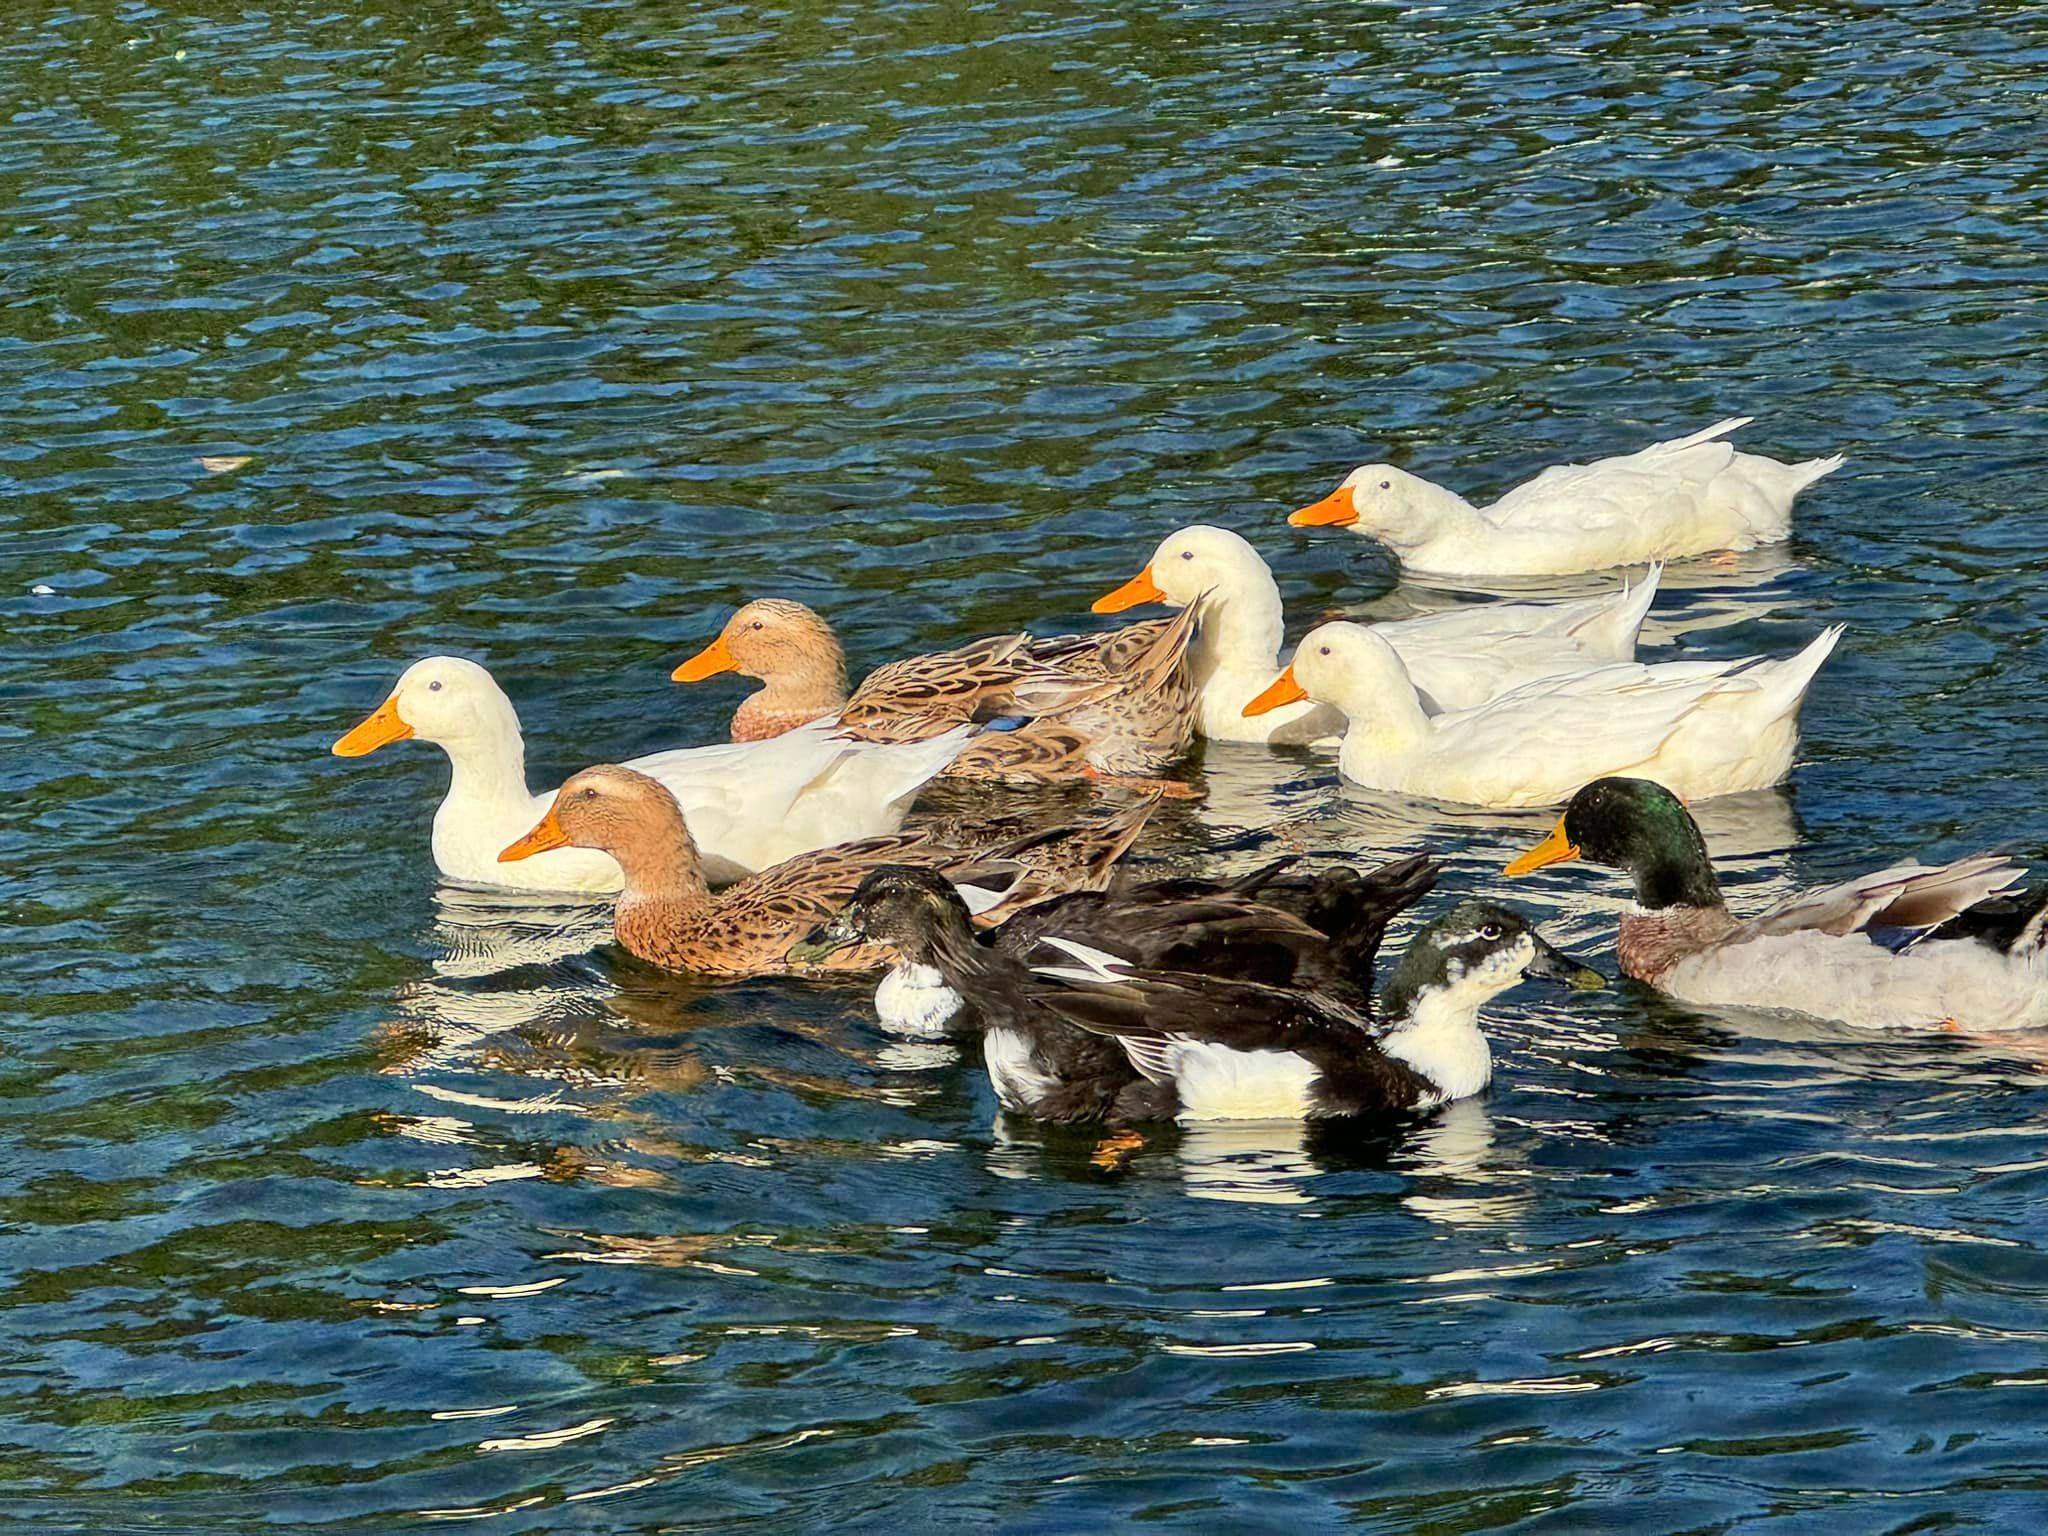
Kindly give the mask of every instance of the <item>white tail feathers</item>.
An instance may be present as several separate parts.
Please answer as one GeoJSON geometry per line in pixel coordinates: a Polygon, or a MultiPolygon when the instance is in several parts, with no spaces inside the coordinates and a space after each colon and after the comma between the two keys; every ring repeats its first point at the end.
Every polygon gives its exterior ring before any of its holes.
{"type": "Polygon", "coordinates": [[[1034,974],[1085,985],[1114,985],[1129,979],[1129,963],[1113,955],[1076,941],[1047,936],[1041,942],[1066,954],[1082,963],[1079,967],[1033,967],[1034,974]]]}
{"type": "Polygon", "coordinates": [[[1836,454],[1831,456],[1804,461],[1786,466],[1787,471],[1793,478],[1793,490],[1795,494],[1839,469],[1846,463],[1846,455],[1836,454]]]}
{"type": "Polygon", "coordinates": [[[1724,419],[1692,435],[1658,445],[1668,452],[1674,452],[1699,446],[1728,436],[1753,422],[1755,418],[1744,416],[1724,419]]]}
{"type": "Polygon", "coordinates": [[[1633,660],[1640,630],[1657,595],[1664,568],[1662,561],[1650,566],[1640,583],[1632,588],[1624,581],[1623,590],[1611,604],[1573,625],[1566,633],[1591,655],[1616,661],[1633,660]]]}

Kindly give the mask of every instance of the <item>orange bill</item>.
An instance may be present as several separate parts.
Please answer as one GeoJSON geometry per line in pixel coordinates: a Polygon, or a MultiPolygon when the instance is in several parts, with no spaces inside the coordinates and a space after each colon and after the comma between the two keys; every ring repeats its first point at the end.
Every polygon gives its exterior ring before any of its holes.
{"type": "Polygon", "coordinates": [[[702,681],[717,675],[735,670],[738,664],[722,634],[708,646],[675,668],[671,675],[674,682],[691,683],[702,681]]]}
{"type": "Polygon", "coordinates": [[[1287,520],[1290,525],[1301,527],[1328,526],[1347,526],[1358,521],[1350,487],[1341,484],[1337,489],[1319,501],[1293,512],[1287,520]]]}
{"type": "Polygon", "coordinates": [[[1580,850],[1567,836],[1564,818],[1560,817],[1553,829],[1541,842],[1506,865],[1505,872],[1509,877],[1517,877],[1551,865],[1575,860],[1580,857],[1580,850]]]}
{"type": "Polygon", "coordinates": [[[1142,604],[1160,603],[1166,601],[1166,594],[1157,586],[1152,577],[1152,569],[1149,563],[1137,575],[1114,591],[1096,600],[1092,606],[1092,611],[1099,614],[1117,613],[1142,604]]]}
{"type": "Polygon", "coordinates": [[[533,829],[498,854],[498,862],[515,862],[539,853],[568,846],[569,838],[557,819],[555,808],[551,805],[547,813],[533,829]]]}
{"type": "Polygon", "coordinates": [[[366,755],[386,745],[411,739],[414,734],[414,729],[400,717],[395,695],[383,703],[369,716],[333,743],[331,750],[336,756],[355,757],[366,755]]]}
{"type": "Polygon", "coordinates": [[[1308,699],[1308,694],[1299,684],[1290,665],[1264,690],[1244,706],[1242,713],[1246,718],[1261,715],[1284,705],[1308,699]]]}

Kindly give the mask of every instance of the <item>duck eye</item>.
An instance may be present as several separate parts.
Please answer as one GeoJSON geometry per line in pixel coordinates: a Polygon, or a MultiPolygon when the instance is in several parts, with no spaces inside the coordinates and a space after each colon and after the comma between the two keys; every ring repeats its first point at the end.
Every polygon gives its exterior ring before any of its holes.
{"type": "Polygon", "coordinates": [[[1489,941],[1498,940],[1502,935],[1502,927],[1496,923],[1489,923],[1482,926],[1478,931],[1478,936],[1483,940],[1489,941]]]}
{"type": "Polygon", "coordinates": [[[1331,649],[1328,645],[1323,645],[1319,647],[1319,653],[1324,656],[1328,656],[1332,654],[1331,649]]]}
{"type": "Polygon", "coordinates": [[[1186,550],[1181,553],[1180,557],[1184,560],[1193,560],[1193,550],[1186,550]]]}
{"type": "Polygon", "coordinates": [[[586,800],[595,800],[598,796],[598,790],[593,786],[588,786],[582,793],[582,797],[586,800]]]}
{"type": "Polygon", "coordinates": [[[764,628],[763,621],[757,619],[750,624],[752,629],[758,631],[764,628]]]}

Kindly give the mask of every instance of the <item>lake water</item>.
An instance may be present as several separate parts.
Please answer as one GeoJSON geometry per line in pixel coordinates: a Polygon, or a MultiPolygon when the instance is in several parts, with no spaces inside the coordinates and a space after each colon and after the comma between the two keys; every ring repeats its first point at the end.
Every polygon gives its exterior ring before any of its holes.
{"type": "MultiPolygon", "coordinates": [[[[1627,989],[1587,1000],[1518,993],[1496,1009],[1497,1087],[1415,1133],[1361,1146],[1259,1127],[1160,1135],[1118,1175],[1091,1166],[1092,1137],[999,1122],[982,1074],[877,1032],[863,990],[763,983],[697,992],[589,946],[603,916],[437,893],[425,841],[445,765],[417,744],[342,763],[325,752],[411,658],[448,649],[488,660],[524,713],[537,787],[585,763],[716,737],[738,691],[665,682],[738,600],[781,593],[827,611],[859,665],[1020,625],[1069,630],[1182,522],[1238,527],[1273,559],[1296,622],[1435,604],[1360,539],[1282,524],[1358,460],[1386,457],[1472,493],[1744,413],[1760,452],[1850,455],[1777,555],[1674,571],[1649,633],[1664,655],[1783,651],[1841,620],[1792,789],[1710,809],[1738,904],[1916,852],[2046,848],[2042,516],[2048,332],[2048,29],[2029,5],[1538,6],[484,3],[255,9],[139,3],[17,7],[0,39],[9,217],[0,229],[0,951],[7,980],[1,1077],[0,1512],[37,1531],[800,1529],[1906,1532],[2039,1529],[2048,1506],[2048,1084],[2038,1043],[1869,1038],[1787,1018],[1696,1015],[1627,989]]],[[[1337,789],[1325,757],[1211,748],[1138,852],[1157,866],[1239,868],[1283,848],[1443,855],[1447,890],[1487,892],[1548,817],[1462,814],[1337,789]]],[[[1602,871],[1566,870],[1513,888],[1555,937],[1604,956],[1623,889],[1602,871]]]]}

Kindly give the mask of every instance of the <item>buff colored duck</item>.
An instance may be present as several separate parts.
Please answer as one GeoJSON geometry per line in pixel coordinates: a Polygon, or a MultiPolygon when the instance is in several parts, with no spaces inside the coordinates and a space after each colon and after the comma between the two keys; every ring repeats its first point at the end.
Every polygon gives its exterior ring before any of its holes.
{"type": "MultiPolygon", "coordinates": [[[[1344,729],[1341,711],[1307,701],[1248,718],[1244,706],[1267,689],[1280,672],[1285,620],[1278,586],[1266,561],[1239,534],[1219,527],[1193,524],[1163,539],[1140,574],[1093,604],[1097,613],[1116,613],[1146,602],[1188,609],[1200,602],[1200,623],[1187,653],[1200,696],[1195,728],[1208,739],[1297,744],[1337,737],[1344,729]]],[[[1617,594],[1566,602],[1486,604],[1375,625],[1396,650],[1431,710],[1468,708],[1532,680],[1633,658],[1639,630],[1657,590],[1659,570],[1654,566],[1642,582],[1617,594]]]]}
{"type": "Polygon", "coordinates": [[[1410,571],[1471,576],[1547,576],[1752,548],[1789,539],[1793,501],[1803,489],[1843,466],[1841,455],[1788,464],[1738,451],[1724,439],[1753,420],[1740,416],[1633,453],[1579,465],[1553,466],[1481,509],[1453,492],[1388,464],[1367,464],[1352,471],[1330,495],[1288,517],[1293,526],[1343,526],[1386,544],[1410,571]]]}
{"type": "Polygon", "coordinates": [[[1775,785],[1789,773],[1798,741],[1797,714],[1814,676],[1841,636],[1840,627],[1827,629],[1799,654],[1780,660],[1622,664],[1529,684],[1473,709],[1429,715],[1401,659],[1383,636],[1355,623],[1336,622],[1311,630],[1278,680],[1245,708],[1250,715],[1308,698],[1338,707],[1348,720],[1338,762],[1343,777],[1374,789],[1501,808],[1559,804],[1590,779],[1620,772],[1654,779],[1690,799],[1775,785]]]}
{"type": "Polygon", "coordinates": [[[605,853],[623,869],[624,887],[614,914],[614,935],[631,954],[662,968],[718,976],[877,970],[894,957],[875,946],[849,949],[812,964],[790,956],[790,947],[835,913],[868,873],[885,864],[921,863],[938,869],[964,890],[986,922],[998,922],[1032,903],[1067,890],[1099,888],[1135,839],[1156,801],[977,851],[939,845],[926,834],[908,831],[799,854],[713,894],[685,814],[665,785],[626,766],[600,764],[567,780],[536,824],[498,854],[508,864],[571,847],[605,853]]]}
{"type": "Polygon", "coordinates": [[[1185,659],[1194,616],[1138,624],[1105,634],[1036,639],[1026,634],[990,637],[950,651],[907,658],[881,667],[849,695],[843,649],[826,620],[799,602],[762,598],[735,611],[712,643],[673,670],[672,679],[690,684],[733,671],[765,684],[741,703],[731,722],[734,741],[769,738],[800,724],[830,716],[853,738],[878,742],[922,741],[967,722],[1006,716],[1024,717],[1018,729],[985,733],[948,765],[947,776],[1033,783],[1076,778],[1127,778],[1158,774],[1184,755],[1192,735],[1196,692],[1185,659]]]}
{"type": "MultiPolygon", "coordinates": [[[[912,746],[877,746],[839,739],[822,723],[765,743],[669,751],[635,760],[633,767],[659,780],[687,810],[698,833],[705,871],[725,883],[809,849],[897,830],[918,791],[966,745],[968,730],[912,746]]],[[[469,660],[436,655],[409,666],[379,708],[332,745],[335,755],[355,758],[412,738],[439,745],[451,764],[450,786],[433,819],[432,849],[437,869],[445,879],[473,884],[563,892],[613,892],[623,883],[617,862],[601,852],[569,848],[517,865],[500,864],[498,850],[535,822],[549,802],[527,788],[521,724],[510,700],[485,668],[469,660]]]]}
{"type": "Polygon", "coordinates": [[[1621,919],[1616,952],[1623,972],[1682,1000],[1701,1005],[1791,1010],[1867,1028],[1942,1027],[1979,1033],[2048,1026],[2048,891],[2007,897],[2023,873],[2004,856],[1990,852],[1938,866],[1902,865],[1788,899],[1745,921],[1729,913],[1696,822],[1669,790],[1639,778],[1609,777],[1590,783],[1573,796],[1548,837],[1506,866],[1510,877],[1579,859],[1625,871],[1633,880],[1636,901],[1621,919]]]}

